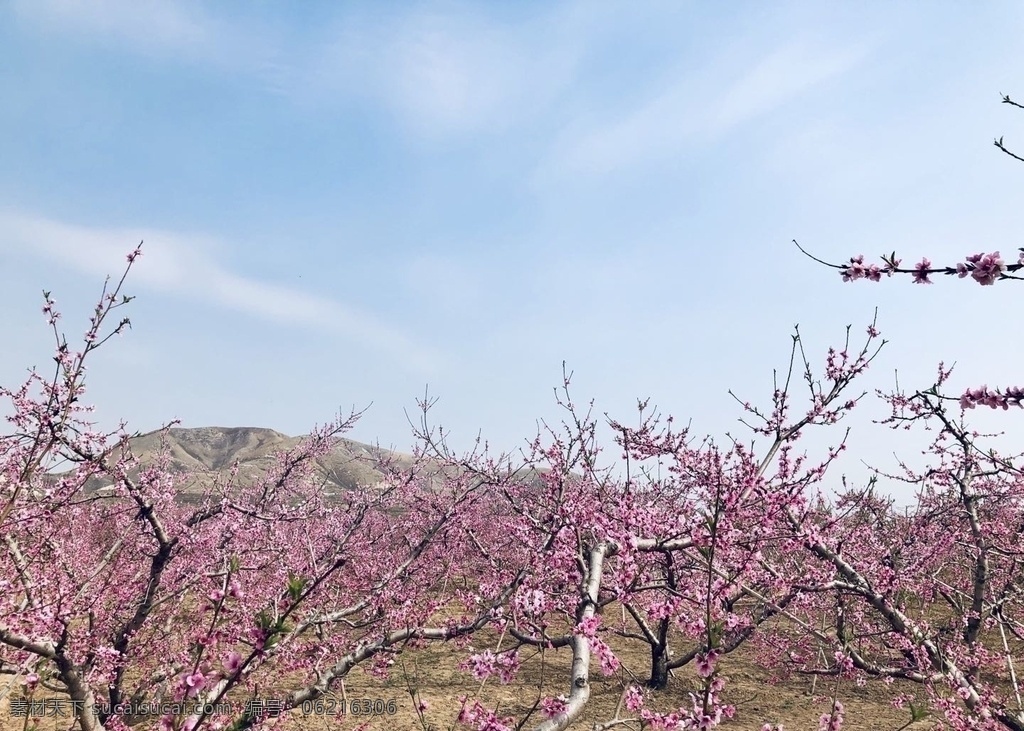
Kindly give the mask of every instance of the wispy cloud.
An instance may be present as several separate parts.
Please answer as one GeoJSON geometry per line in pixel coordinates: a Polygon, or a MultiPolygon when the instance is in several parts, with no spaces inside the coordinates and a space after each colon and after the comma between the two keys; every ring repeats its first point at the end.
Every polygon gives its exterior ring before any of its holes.
{"type": "Polygon", "coordinates": [[[169,0],[103,0],[95,3],[85,0],[15,0],[14,8],[19,17],[45,28],[73,33],[81,37],[92,37],[98,40],[127,43],[137,50],[198,50],[212,41],[210,20],[196,4],[169,0]]]}
{"type": "Polygon", "coordinates": [[[287,94],[291,78],[296,74],[292,61],[286,58],[289,52],[274,26],[237,16],[228,19],[210,11],[206,5],[190,0],[14,0],[13,7],[18,19],[38,32],[60,36],[73,42],[101,48],[108,52],[128,54],[193,65],[215,71],[248,76],[260,80],[270,92],[287,94]]]}
{"type": "Polygon", "coordinates": [[[172,58],[248,74],[263,80],[268,89],[308,108],[328,108],[360,98],[382,106],[413,132],[429,137],[484,131],[503,131],[525,117],[535,116],[573,80],[582,47],[560,15],[571,15],[572,7],[558,8],[514,27],[494,22],[473,7],[423,6],[397,12],[337,12],[333,23],[314,37],[290,37],[279,28],[236,16],[229,20],[213,6],[173,0],[15,0],[14,9],[20,18],[37,29],[131,53],[172,58]]]}
{"type": "Polygon", "coordinates": [[[718,138],[744,123],[771,112],[819,84],[851,69],[865,57],[869,47],[863,43],[836,49],[819,43],[795,42],[767,54],[731,78],[723,69],[733,65],[722,57],[698,73],[690,71],[679,75],[680,80],[656,94],[639,108],[619,119],[598,124],[566,134],[553,157],[543,165],[539,175],[587,173],[600,174],[678,154],[689,147],[718,138]]]}
{"type": "Polygon", "coordinates": [[[442,356],[370,314],[328,298],[230,272],[216,260],[216,254],[226,249],[224,243],[211,237],[135,228],[97,228],[68,224],[44,218],[0,212],[0,249],[14,250],[43,257],[91,276],[101,277],[121,270],[129,247],[144,240],[143,258],[132,274],[134,280],[173,296],[201,300],[276,324],[295,325],[352,339],[397,358],[413,370],[430,371],[440,367],[442,356]]]}
{"type": "Polygon", "coordinates": [[[551,43],[552,28],[561,26],[550,14],[519,27],[499,26],[468,7],[458,13],[426,8],[395,17],[347,19],[334,30],[335,39],[321,48],[310,67],[310,92],[319,96],[329,91],[354,93],[382,103],[416,132],[430,136],[483,131],[502,131],[541,110],[573,79],[581,49],[573,39],[560,34],[558,43],[551,43]]]}
{"type": "Polygon", "coordinates": [[[870,49],[865,43],[840,48],[824,47],[818,44],[798,43],[783,47],[769,54],[732,84],[714,104],[707,121],[712,129],[728,130],[751,119],[769,112],[823,82],[847,72],[864,59],[870,49]]]}

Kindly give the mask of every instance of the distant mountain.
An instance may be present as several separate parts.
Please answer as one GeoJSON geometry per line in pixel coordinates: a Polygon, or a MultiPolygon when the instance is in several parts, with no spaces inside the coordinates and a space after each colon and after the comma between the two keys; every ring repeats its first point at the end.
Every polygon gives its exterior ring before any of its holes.
{"type": "MultiPolygon", "coordinates": [[[[291,437],[271,429],[251,427],[202,427],[198,428],[177,428],[149,433],[129,440],[133,454],[138,458],[139,466],[129,473],[136,477],[140,470],[153,465],[165,446],[169,451],[169,469],[183,477],[178,486],[182,500],[196,499],[218,476],[225,477],[237,461],[239,468],[236,480],[240,484],[251,484],[275,465],[276,455],[299,445],[305,436],[291,437]]],[[[400,468],[412,466],[413,456],[342,438],[331,452],[315,464],[327,497],[349,490],[375,487],[385,476],[375,466],[384,459],[400,468]]],[[[547,471],[523,466],[518,474],[540,490],[540,474],[547,471]]],[[[434,486],[442,484],[444,471],[438,466],[427,466],[421,474],[427,475],[434,486]]],[[[109,480],[96,478],[85,485],[87,490],[100,490],[110,484],[109,480]]]]}
{"type": "MultiPolygon", "coordinates": [[[[304,437],[291,437],[270,429],[251,427],[202,427],[198,428],[171,428],[165,432],[159,431],[130,439],[130,445],[142,468],[152,465],[165,446],[170,450],[170,469],[174,472],[189,475],[180,485],[184,497],[197,494],[218,475],[225,475],[235,463],[239,464],[238,480],[243,483],[251,482],[274,465],[277,454],[300,444],[304,437]]],[[[325,483],[325,492],[330,493],[375,485],[384,477],[374,466],[374,457],[389,457],[401,465],[412,464],[412,456],[341,438],[337,447],[317,464],[317,469],[325,483]]],[[[100,488],[103,483],[96,483],[89,487],[100,488]]]]}

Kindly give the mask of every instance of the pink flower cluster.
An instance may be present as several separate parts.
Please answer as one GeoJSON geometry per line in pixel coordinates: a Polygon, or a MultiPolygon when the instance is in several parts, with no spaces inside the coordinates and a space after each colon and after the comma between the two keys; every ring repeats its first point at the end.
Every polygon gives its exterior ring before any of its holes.
{"type": "Polygon", "coordinates": [[[475,679],[482,681],[497,673],[502,684],[508,684],[514,681],[519,671],[521,662],[518,651],[504,652],[497,654],[488,649],[483,652],[472,655],[459,666],[461,670],[470,671],[475,679]]]}
{"type": "Polygon", "coordinates": [[[854,663],[852,658],[848,654],[841,651],[836,651],[833,656],[837,666],[843,673],[852,673],[854,669],[854,663]]]}
{"type": "Polygon", "coordinates": [[[990,391],[986,385],[976,389],[969,389],[960,397],[960,406],[965,409],[972,409],[979,405],[988,406],[993,409],[1000,408],[1008,410],[1010,406],[1021,406],[1024,401],[1024,388],[1018,387],[1009,387],[1004,392],[998,389],[990,391]]]}
{"type": "MultiPolygon", "coordinates": [[[[977,434],[956,432],[935,389],[889,398],[899,425],[934,417],[942,433],[931,453],[940,468],[905,479],[922,486],[913,511],[896,512],[871,489],[847,488],[833,501],[822,496],[826,470],[845,444],[811,458],[794,446],[807,426],[833,424],[858,401],[843,389],[868,366],[877,332],[872,324],[860,353],[846,345],[828,350],[821,384],[806,366],[811,392],[805,405],[780,381],[765,410],[738,399],[768,442],[720,447],[644,418],[636,430],[615,425],[618,447],[639,467],[625,483],[599,463],[595,420],[568,407],[571,417],[527,458],[535,474],[528,481],[488,456],[454,457],[424,435],[432,478],[417,482],[418,469],[393,468],[375,491],[351,491],[342,510],[325,503],[312,464],[328,453],[343,425],[319,430],[307,446],[284,455],[258,484],[215,486],[197,507],[177,504],[167,464],[138,472],[129,454],[77,421],[82,356],[59,351],[55,381],[33,380],[43,395],[0,389],[13,403],[13,436],[0,437],[0,520],[13,547],[0,553],[0,650],[20,667],[112,696],[133,691],[119,685],[122,668],[133,678],[152,678],[142,693],[152,698],[245,698],[285,674],[306,685],[290,698],[313,696],[360,664],[382,678],[398,657],[436,640],[462,651],[486,629],[532,650],[572,648],[572,667],[614,673],[620,664],[604,639],[611,633],[651,645],[650,687],[662,688],[681,655],[702,680],[683,706],[666,715],[645,706],[644,690],[632,684],[622,703],[649,730],[712,729],[735,713],[723,700],[722,657],[747,639],[775,667],[834,672],[837,666],[857,683],[915,677],[932,694],[941,682],[953,689],[929,700],[958,731],[979,729],[973,718],[1009,707],[1004,690],[985,680],[1001,673],[1004,657],[977,639],[1001,617],[961,613],[962,626],[947,637],[905,613],[895,596],[940,596],[939,575],[958,595],[991,596],[1017,581],[1024,480],[993,453],[977,449],[966,458],[948,444],[973,443],[977,434]],[[780,611],[817,631],[783,639],[760,625],[780,611]],[[115,493],[83,508],[81,487],[97,473],[113,478],[115,493]],[[32,473],[50,465],[43,458],[79,458],[82,468],[54,482],[32,473]],[[182,622],[181,596],[207,601],[207,609],[182,622]],[[824,632],[830,647],[858,647],[857,668],[848,654],[814,652],[824,632]],[[587,615],[615,599],[630,612],[621,614],[587,615]],[[695,655],[675,653],[679,641],[710,649],[695,655]],[[960,488],[969,483],[984,491],[984,501],[960,488]],[[100,585],[109,576],[135,578],[100,585]]],[[[459,666],[481,682],[496,674],[502,683],[515,682],[521,663],[518,649],[474,651],[459,666]]],[[[591,680],[575,676],[570,695],[541,700],[547,728],[578,726],[591,680]]],[[[843,276],[849,280],[906,272],[923,284],[934,271],[927,259],[904,271],[893,253],[881,267],[854,256],[843,276]]],[[[517,723],[464,696],[457,723],[482,731],[507,731],[517,723]]],[[[996,254],[978,254],[951,271],[989,285],[1011,270],[996,254]]],[[[961,397],[963,407],[1024,405],[1024,388],[991,391],[984,386],[961,397]]],[[[167,718],[165,730],[218,728],[213,718],[167,718]]],[[[845,709],[838,701],[820,719],[821,731],[839,731],[845,709]]],[[[116,301],[105,295],[86,342],[103,344],[97,326],[116,301]]],[[[1001,600],[999,612],[1019,615],[1022,603],[1016,593],[1001,600]]],[[[114,722],[86,718],[82,727],[122,731],[114,722]]],[[[41,679],[34,672],[24,679],[29,692],[41,679]]],[[[804,354],[797,336],[792,355],[804,354]]]]}
{"type": "Polygon", "coordinates": [[[853,256],[846,265],[828,265],[838,270],[845,282],[863,279],[876,282],[880,280],[883,273],[889,276],[897,273],[912,274],[914,284],[931,284],[930,275],[938,273],[951,275],[955,274],[960,278],[970,277],[982,285],[992,285],[998,280],[1006,277],[1008,272],[1015,272],[1024,267],[1024,248],[1022,248],[1016,264],[1009,265],[1002,259],[999,251],[971,255],[954,267],[934,268],[930,260],[924,257],[910,269],[899,269],[900,260],[895,258],[895,253],[882,257],[883,265],[873,264],[865,264],[863,255],[853,256]]]}
{"type": "MultiPolygon", "coordinates": [[[[997,251],[989,254],[981,253],[968,256],[965,263],[958,264],[956,268],[959,279],[969,275],[982,285],[992,285],[1001,275],[1005,268],[1005,264],[1000,257],[1000,253],[997,251]]],[[[1022,251],[1019,263],[1024,263],[1024,251],[1022,251]]]]}
{"type": "Polygon", "coordinates": [[[179,683],[179,691],[183,692],[187,698],[194,698],[206,687],[207,679],[201,670],[196,670],[182,676],[179,683]]]}
{"type": "Polygon", "coordinates": [[[818,731],[841,731],[844,723],[844,709],[843,704],[837,699],[831,712],[827,714],[822,714],[819,719],[818,731]]]}
{"type": "Polygon", "coordinates": [[[918,284],[929,284],[933,283],[927,278],[931,267],[931,262],[927,258],[923,258],[914,268],[913,273],[913,283],[918,284]]]}
{"type": "Polygon", "coordinates": [[[568,706],[567,700],[566,696],[562,695],[556,698],[546,697],[541,701],[541,709],[546,718],[553,718],[565,712],[568,706]]]}
{"type": "Polygon", "coordinates": [[[598,629],[601,623],[601,618],[595,615],[584,619],[576,626],[575,633],[591,639],[595,638],[598,629]]]}
{"type": "Polygon", "coordinates": [[[854,281],[865,278],[871,281],[879,281],[884,270],[875,264],[864,265],[864,255],[858,255],[851,258],[849,264],[840,271],[844,282],[854,281]]]}
{"type": "Polygon", "coordinates": [[[466,696],[460,696],[461,708],[456,720],[459,724],[471,727],[476,731],[512,731],[515,727],[514,719],[510,717],[501,718],[494,712],[488,709],[475,700],[471,700],[466,696]]]}
{"type": "Polygon", "coordinates": [[[717,662],[720,656],[719,650],[712,650],[706,654],[697,656],[695,664],[699,677],[708,678],[714,674],[717,662]]]}
{"type": "Polygon", "coordinates": [[[661,713],[643,707],[643,697],[639,690],[632,694],[628,690],[626,701],[628,709],[632,700],[633,707],[629,710],[639,710],[639,717],[646,727],[658,731],[686,731],[690,730],[709,731],[719,726],[724,719],[730,719],[734,717],[736,710],[734,706],[723,703],[720,694],[725,686],[725,681],[721,676],[708,681],[704,693],[700,695],[690,694],[691,708],[682,707],[671,713],[661,713]]]}
{"type": "Polygon", "coordinates": [[[538,589],[530,589],[517,592],[514,599],[514,605],[519,611],[528,616],[538,616],[542,615],[548,606],[548,601],[544,592],[538,589]]]}
{"type": "Polygon", "coordinates": [[[644,706],[645,700],[643,690],[637,685],[631,685],[627,690],[625,694],[625,705],[628,710],[632,712],[636,712],[644,706]]]}
{"type": "Polygon", "coordinates": [[[592,651],[597,658],[603,675],[608,676],[612,675],[619,669],[620,665],[619,661],[609,646],[600,639],[595,638],[591,640],[591,647],[592,651]]]}

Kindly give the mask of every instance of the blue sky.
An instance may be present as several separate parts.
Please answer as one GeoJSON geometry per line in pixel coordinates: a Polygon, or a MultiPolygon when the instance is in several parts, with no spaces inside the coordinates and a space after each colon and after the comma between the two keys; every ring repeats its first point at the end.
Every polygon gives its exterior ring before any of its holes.
{"type": "MultiPolygon", "coordinates": [[[[96,355],[89,392],[104,426],[122,417],[143,431],[176,417],[186,426],[267,426],[295,435],[349,407],[373,404],[352,437],[409,448],[407,413],[428,386],[456,446],[467,446],[478,430],[498,448],[513,448],[559,414],[552,392],[567,361],[577,398],[625,420],[643,397],[705,434],[743,433],[729,390],[766,405],[774,367],[785,366],[792,327],[798,322],[817,361],[850,323],[861,334],[878,306],[880,329],[889,340],[866,386],[930,385],[938,360],[959,363],[953,386],[1019,384],[1022,348],[1014,334],[1020,294],[1012,284],[990,287],[945,280],[926,288],[905,280],[849,284],[798,253],[793,237],[829,261],[888,252],[946,263],[983,249],[1011,257],[1019,245],[1023,168],[991,146],[998,135],[1024,149],[1024,116],[999,103],[1001,92],[1024,97],[1024,7],[1017,3],[333,3],[14,0],[1,6],[0,285],[7,347],[0,351],[0,382],[14,385],[29,366],[48,362],[48,334],[39,309],[41,289],[52,290],[70,328],[81,330],[105,274],[120,271],[126,253],[142,238],[145,252],[128,283],[134,331],[96,355]]],[[[921,443],[870,425],[885,408],[869,402],[856,419],[844,471],[859,476],[858,459],[891,467],[893,451],[911,459],[921,443]]],[[[979,414],[979,424],[1011,429],[1019,415],[979,414]]]]}

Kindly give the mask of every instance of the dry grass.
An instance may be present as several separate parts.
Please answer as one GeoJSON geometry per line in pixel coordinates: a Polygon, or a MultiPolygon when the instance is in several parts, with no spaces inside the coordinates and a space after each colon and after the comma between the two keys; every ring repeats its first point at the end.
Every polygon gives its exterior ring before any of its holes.
{"type": "MultiPolygon", "coordinates": [[[[297,708],[276,722],[283,731],[353,729],[369,719],[369,728],[378,731],[424,731],[424,720],[431,731],[451,728],[460,706],[459,696],[477,697],[500,714],[519,718],[528,713],[539,697],[566,694],[570,653],[568,649],[546,651],[543,656],[523,650],[523,668],[515,684],[502,686],[495,677],[482,684],[456,666],[468,654],[445,644],[434,644],[399,656],[388,680],[381,680],[358,668],[335,691],[334,703],[359,699],[394,701],[395,713],[376,716],[302,714],[297,708]],[[410,686],[429,707],[423,720],[416,714],[410,686]]],[[[769,672],[754,661],[750,651],[743,648],[722,660],[720,667],[729,680],[723,697],[737,708],[735,717],[723,725],[723,729],[758,730],[767,721],[784,724],[787,730],[816,729],[819,716],[828,711],[834,680],[822,677],[816,684],[817,698],[811,694],[812,680],[800,676],[779,684],[771,684],[769,672]]],[[[609,638],[623,665],[614,676],[604,677],[596,670],[592,675],[592,697],[583,716],[571,728],[582,730],[614,717],[624,686],[634,679],[642,682],[648,676],[649,650],[639,643],[609,638]]],[[[924,695],[917,685],[896,683],[888,687],[876,682],[860,688],[845,680],[838,693],[846,708],[846,730],[900,729],[909,719],[909,713],[892,708],[891,698],[902,690],[924,695]]],[[[676,671],[667,690],[652,693],[649,704],[667,712],[681,705],[689,705],[689,693],[698,687],[692,671],[676,671]]],[[[55,731],[72,728],[69,718],[12,718],[9,697],[0,701],[0,731],[21,731],[36,722],[38,731],[55,731]]],[[[499,638],[485,631],[473,643],[477,649],[493,648],[499,638]]],[[[931,727],[933,722],[923,721],[909,727],[914,731],[931,727]]],[[[279,690],[288,689],[288,679],[281,679],[279,690]]],[[[155,719],[136,728],[156,727],[155,719]]],[[[54,695],[37,691],[36,700],[54,695]]],[[[540,722],[539,711],[531,720],[540,722]]],[[[12,695],[22,697],[20,687],[12,695]]]]}

